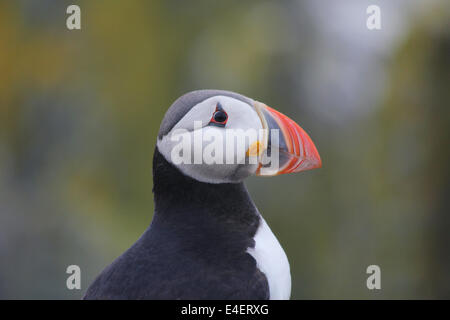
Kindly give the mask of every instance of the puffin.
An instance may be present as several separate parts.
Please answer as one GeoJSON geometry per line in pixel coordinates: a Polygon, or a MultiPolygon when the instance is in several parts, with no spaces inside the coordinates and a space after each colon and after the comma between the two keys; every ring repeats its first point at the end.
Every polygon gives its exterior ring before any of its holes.
{"type": "Polygon", "coordinates": [[[286,255],[280,244],[249,195],[243,180],[253,175],[270,176],[299,172],[321,167],[322,163],[318,151],[308,134],[294,121],[269,106],[240,94],[222,90],[196,90],[183,95],[170,106],[161,123],[153,158],[153,180],[154,214],[150,225],[134,244],[101,272],[85,292],[84,299],[221,300],[290,300],[291,286],[290,266],[286,255]]]}

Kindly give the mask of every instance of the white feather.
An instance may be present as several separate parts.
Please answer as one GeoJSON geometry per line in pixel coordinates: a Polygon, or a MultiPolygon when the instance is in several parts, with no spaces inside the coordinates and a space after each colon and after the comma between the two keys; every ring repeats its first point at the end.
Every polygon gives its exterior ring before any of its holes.
{"type": "Polygon", "coordinates": [[[234,176],[241,165],[239,161],[245,161],[245,155],[250,145],[258,140],[258,135],[263,128],[261,121],[257,113],[253,107],[242,101],[229,97],[220,95],[209,98],[194,106],[173,128],[169,133],[161,138],[157,142],[157,146],[162,155],[171,163],[173,163],[185,174],[199,181],[210,183],[236,183],[256,172],[258,164],[250,164],[241,169],[242,176],[234,176]],[[181,129],[186,131],[184,136],[187,140],[191,155],[186,158],[193,160],[188,163],[175,163],[172,160],[172,151],[177,150],[181,140],[173,139],[176,131],[181,129]],[[202,158],[199,164],[194,162],[192,155],[199,154],[201,159],[206,147],[215,147],[210,149],[222,150],[222,158],[220,163],[207,164],[202,158]],[[225,128],[220,128],[208,125],[219,101],[228,115],[228,121],[225,128]],[[238,141],[244,144],[242,156],[231,163],[227,162],[226,154],[229,146],[234,146],[230,149],[236,155],[240,154],[234,150],[237,149],[238,141]],[[232,136],[233,143],[227,140],[227,132],[233,131],[238,135],[232,136]],[[221,136],[221,139],[205,139],[208,135],[215,136],[221,136]],[[247,137],[246,132],[255,132],[255,137],[247,137]],[[195,130],[195,122],[200,124],[199,128],[195,130]]]}
{"type": "Polygon", "coordinates": [[[255,243],[255,248],[247,248],[247,252],[255,258],[259,270],[265,274],[268,281],[271,300],[286,300],[290,298],[291,288],[291,279],[289,262],[285,253],[281,246],[262,216],[261,215],[260,225],[254,237],[255,243]]]}

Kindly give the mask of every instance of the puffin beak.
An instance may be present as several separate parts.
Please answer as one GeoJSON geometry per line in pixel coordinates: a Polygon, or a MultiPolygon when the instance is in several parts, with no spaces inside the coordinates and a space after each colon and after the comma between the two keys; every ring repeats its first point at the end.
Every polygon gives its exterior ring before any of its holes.
{"type": "Polygon", "coordinates": [[[283,114],[264,104],[259,102],[255,102],[255,108],[264,127],[262,141],[258,141],[258,147],[266,152],[261,152],[259,166],[256,175],[265,176],[270,176],[304,171],[321,167],[322,164],[320,156],[313,142],[307,133],[295,122],[283,114]]]}

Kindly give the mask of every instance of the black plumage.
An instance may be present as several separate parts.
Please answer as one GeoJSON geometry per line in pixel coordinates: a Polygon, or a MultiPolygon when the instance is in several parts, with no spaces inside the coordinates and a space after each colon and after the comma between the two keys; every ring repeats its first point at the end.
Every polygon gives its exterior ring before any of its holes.
{"type": "Polygon", "coordinates": [[[164,158],[156,148],[153,165],[155,211],[152,223],[137,242],[102,272],[89,288],[84,298],[89,299],[269,299],[269,290],[266,276],[257,268],[255,259],[246,252],[247,248],[255,246],[253,238],[260,223],[260,216],[243,183],[213,184],[200,182],[184,175],[164,158]]]}

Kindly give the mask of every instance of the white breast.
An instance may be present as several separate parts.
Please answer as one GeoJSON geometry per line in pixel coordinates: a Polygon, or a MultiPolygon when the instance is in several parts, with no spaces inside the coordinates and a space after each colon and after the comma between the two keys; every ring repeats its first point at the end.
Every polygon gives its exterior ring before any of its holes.
{"type": "Polygon", "coordinates": [[[260,225],[254,237],[255,243],[255,248],[247,248],[247,252],[255,258],[259,270],[264,273],[268,281],[271,300],[285,300],[290,298],[291,288],[291,279],[289,262],[284,251],[276,238],[262,216],[261,217],[260,225]]]}

